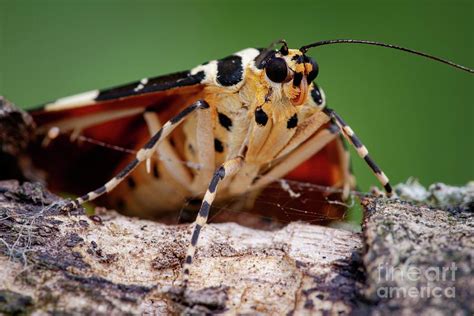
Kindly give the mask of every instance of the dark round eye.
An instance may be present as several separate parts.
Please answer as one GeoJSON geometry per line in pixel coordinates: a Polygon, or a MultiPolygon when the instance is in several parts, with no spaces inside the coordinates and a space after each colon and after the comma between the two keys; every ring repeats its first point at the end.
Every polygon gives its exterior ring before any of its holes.
{"type": "Polygon", "coordinates": [[[272,58],[267,64],[265,67],[267,77],[272,81],[278,83],[280,83],[286,80],[288,74],[288,70],[287,65],[284,59],[277,57],[276,58],[272,58]]]}
{"type": "Polygon", "coordinates": [[[319,68],[317,63],[314,60],[310,59],[309,62],[312,66],[313,69],[312,70],[307,76],[307,80],[309,83],[313,81],[317,76],[319,72],[319,68]]]}

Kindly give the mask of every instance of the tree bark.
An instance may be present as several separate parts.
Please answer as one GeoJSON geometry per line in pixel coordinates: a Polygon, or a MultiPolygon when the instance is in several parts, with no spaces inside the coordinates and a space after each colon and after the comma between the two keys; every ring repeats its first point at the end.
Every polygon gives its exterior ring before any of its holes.
{"type": "Polygon", "coordinates": [[[61,201],[37,184],[25,183],[21,185],[13,181],[0,183],[2,194],[0,198],[0,251],[1,279],[0,311],[11,313],[15,311],[32,311],[95,314],[143,314],[171,314],[179,312],[206,312],[284,314],[296,312],[323,310],[348,313],[354,306],[356,284],[362,280],[357,255],[362,243],[358,235],[352,232],[300,223],[293,223],[278,231],[268,232],[246,228],[232,223],[210,225],[203,229],[196,260],[191,271],[190,290],[183,296],[177,295],[175,287],[180,278],[182,261],[189,241],[190,230],[187,225],[167,226],[154,222],[126,217],[112,211],[104,212],[97,216],[89,217],[80,211],[65,215],[54,202],[61,201]]]}
{"type": "Polygon", "coordinates": [[[363,295],[373,305],[369,311],[380,315],[390,313],[409,315],[471,315],[474,311],[474,207],[474,187],[469,185],[463,188],[448,187],[440,184],[430,187],[435,195],[447,197],[451,191],[463,191],[458,205],[448,206],[445,199],[436,201],[436,204],[444,204],[448,208],[442,209],[422,204],[418,205],[399,200],[391,201],[367,197],[363,202],[366,211],[363,227],[363,239],[366,249],[363,259],[364,268],[367,272],[363,295]]]}
{"type": "Polygon", "coordinates": [[[182,262],[190,233],[188,225],[168,226],[154,222],[126,217],[112,211],[102,211],[99,215],[88,217],[80,210],[65,215],[57,203],[62,200],[46,191],[38,184],[5,181],[0,183],[0,266],[0,311],[9,314],[36,312],[78,314],[148,314],[205,313],[220,312],[224,314],[250,313],[273,314],[314,314],[318,312],[366,314],[381,314],[395,311],[408,315],[415,314],[450,313],[467,314],[473,311],[473,224],[472,208],[437,209],[401,201],[367,197],[362,201],[366,211],[362,235],[344,230],[293,222],[279,231],[269,232],[246,228],[232,223],[208,225],[203,231],[195,264],[191,271],[190,290],[181,296],[178,290],[182,262]],[[442,295],[438,297],[418,295],[398,297],[386,294],[385,289],[420,289],[440,287],[442,295]],[[400,273],[413,268],[419,269],[421,275],[414,279],[400,273]],[[424,274],[428,271],[441,272],[451,267],[444,276],[424,274]],[[444,292],[452,287],[454,298],[444,292]],[[390,275],[390,269],[399,272],[390,275]]]}

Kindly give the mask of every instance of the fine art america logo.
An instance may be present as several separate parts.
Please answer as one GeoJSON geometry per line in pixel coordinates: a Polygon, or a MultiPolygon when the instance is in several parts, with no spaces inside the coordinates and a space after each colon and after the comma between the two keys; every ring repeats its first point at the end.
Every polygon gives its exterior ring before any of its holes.
{"type": "Polygon", "coordinates": [[[457,266],[452,262],[450,266],[421,268],[412,266],[408,264],[400,268],[383,264],[378,267],[378,283],[382,285],[377,290],[377,296],[380,298],[438,298],[442,297],[449,298],[455,298],[455,277],[457,266]]]}

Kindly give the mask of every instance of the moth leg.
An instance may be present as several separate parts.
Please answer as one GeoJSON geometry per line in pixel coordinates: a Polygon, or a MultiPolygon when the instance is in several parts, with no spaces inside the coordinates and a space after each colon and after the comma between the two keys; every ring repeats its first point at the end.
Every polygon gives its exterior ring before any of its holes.
{"type": "MultiPolygon", "coordinates": [[[[268,143],[267,137],[271,128],[275,128],[271,120],[264,126],[259,124],[255,124],[252,131],[252,141],[249,145],[246,155],[246,164],[241,172],[233,180],[229,187],[229,193],[233,195],[239,195],[245,192],[252,191],[255,183],[254,179],[258,176],[261,164],[252,164],[252,160],[256,157],[261,158],[261,150],[264,143],[268,143]]],[[[275,153],[277,157],[271,157],[274,159],[283,159],[287,160],[289,156],[293,157],[294,150],[298,148],[310,138],[314,136],[320,128],[331,119],[322,112],[318,111],[299,124],[294,133],[285,146],[280,151],[275,153]]],[[[281,165],[278,172],[279,176],[265,182],[267,184],[276,180],[290,172],[296,165],[292,169],[281,165]]],[[[321,149],[307,149],[313,154],[321,149]]],[[[300,163],[305,160],[298,160],[300,158],[294,158],[300,163]]],[[[282,130],[287,130],[286,125],[282,130]]]]}
{"type": "Polygon", "coordinates": [[[392,188],[387,177],[381,169],[377,165],[369,155],[367,148],[361,142],[354,132],[336,112],[331,109],[327,108],[323,110],[339,127],[343,136],[353,145],[357,152],[360,157],[365,160],[368,165],[372,170],[377,178],[384,188],[388,196],[392,196],[392,188]]]}
{"type": "Polygon", "coordinates": [[[194,130],[196,139],[196,145],[195,152],[196,150],[197,163],[199,164],[200,168],[198,173],[196,173],[190,185],[192,189],[191,191],[194,196],[202,194],[207,187],[208,181],[212,176],[214,171],[214,166],[216,166],[215,159],[214,140],[214,136],[212,116],[210,110],[198,112],[195,118],[196,120],[196,129],[194,130]],[[210,168],[207,166],[213,166],[210,168]]]}
{"type": "Polygon", "coordinates": [[[155,153],[157,148],[163,139],[167,137],[182,121],[197,110],[209,108],[209,104],[203,100],[199,100],[190,106],[186,108],[169,121],[165,123],[161,129],[151,137],[149,141],[144,146],[144,147],[137,152],[135,159],[128,164],[114,177],[105,184],[97,189],[86,194],[72,201],[74,206],[78,206],[86,202],[93,200],[102,195],[111,191],[120,183],[142,162],[150,158],[155,153]]]}
{"type": "Polygon", "coordinates": [[[194,256],[201,229],[206,225],[210,209],[215,197],[218,185],[223,180],[236,174],[241,168],[243,164],[243,157],[239,156],[239,157],[229,160],[222,164],[215,172],[208,187],[195,222],[191,239],[189,246],[188,246],[184,264],[183,265],[183,285],[185,289],[189,281],[190,267],[192,263],[194,256]]]}
{"type": "Polygon", "coordinates": [[[311,136],[307,141],[290,153],[276,165],[267,173],[263,175],[251,186],[247,189],[250,191],[261,189],[270,183],[284,176],[289,172],[318,152],[337,137],[339,130],[338,125],[332,124],[327,128],[320,131],[311,136]]]}
{"type": "MultiPolygon", "coordinates": [[[[191,187],[190,184],[192,180],[191,176],[187,169],[181,162],[179,157],[174,149],[171,145],[168,140],[163,140],[163,142],[157,147],[156,152],[158,159],[162,161],[163,165],[168,172],[174,180],[189,191],[191,191],[191,187]]],[[[162,126],[159,120],[158,114],[154,112],[144,112],[144,118],[151,136],[158,132],[162,126]]]]}

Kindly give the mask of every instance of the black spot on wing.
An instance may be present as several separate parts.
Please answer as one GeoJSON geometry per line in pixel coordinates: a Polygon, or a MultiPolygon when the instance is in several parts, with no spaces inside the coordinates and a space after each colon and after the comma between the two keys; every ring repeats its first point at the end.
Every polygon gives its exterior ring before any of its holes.
{"type": "Polygon", "coordinates": [[[217,61],[217,82],[223,86],[232,86],[242,81],[243,77],[243,72],[242,57],[233,55],[217,61]]]}
{"type": "Polygon", "coordinates": [[[95,100],[98,101],[103,101],[136,95],[167,90],[180,87],[195,85],[201,83],[205,76],[205,72],[201,71],[193,75],[188,71],[181,72],[153,78],[149,78],[147,82],[143,83],[139,81],[103,90],[99,94],[95,100]]]}
{"type": "Polygon", "coordinates": [[[229,131],[230,131],[233,124],[231,119],[226,115],[222,113],[218,112],[218,119],[221,126],[222,126],[229,131]]]}
{"type": "Polygon", "coordinates": [[[264,111],[261,107],[260,107],[256,109],[255,114],[255,120],[257,124],[264,126],[267,124],[268,118],[267,114],[264,111]]]}
{"type": "Polygon", "coordinates": [[[215,151],[221,153],[225,150],[224,149],[222,142],[218,139],[216,138],[215,137],[214,142],[215,151]]]}
{"type": "Polygon", "coordinates": [[[288,119],[287,124],[287,128],[290,129],[295,128],[297,126],[298,122],[298,118],[296,112],[293,116],[288,119]]]}

